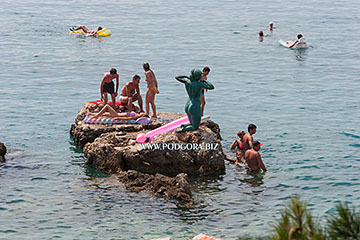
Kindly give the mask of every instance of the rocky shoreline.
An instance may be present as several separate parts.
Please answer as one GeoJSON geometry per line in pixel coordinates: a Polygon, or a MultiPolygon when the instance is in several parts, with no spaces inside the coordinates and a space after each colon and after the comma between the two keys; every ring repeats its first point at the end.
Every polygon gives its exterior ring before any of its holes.
{"type": "Polygon", "coordinates": [[[224,154],[221,144],[220,128],[216,123],[210,120],[201,125],[198,131],[180,133],[172,132],[159,134],[151,143],[143,145],[136,143],[136,137],[138,133],[144,133],[168,123],[160,119],[176,120],[186,115],[178,113],[158,113],[159,120],[153,121],[148,124],[120,124],[111,126],[90,124],[85,124],[83,120],[89,112],[96,112],[103,106],[90,103],[85,103],[83,108],[79,112],[71,128],[70,133],[76,146],[82,148],[88,165],[93,168],[109,174],[117,174],[119,180],[125,185],[126,189],[133,191],[150,191],[155,195],[187,202],[193,202],[189,181],[187,175],[197,177],[211,175],[219,175],[225,173],[224,154]]]}

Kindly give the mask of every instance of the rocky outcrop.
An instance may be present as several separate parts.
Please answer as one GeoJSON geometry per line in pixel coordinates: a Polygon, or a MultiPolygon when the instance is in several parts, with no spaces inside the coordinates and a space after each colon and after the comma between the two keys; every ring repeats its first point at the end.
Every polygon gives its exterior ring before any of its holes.
{"type": "Polygon", "coordinates": [[[6,147],[5,146],[1,141],[0,143],[0,162],[5,162],[5,155],[7,151],[6,147]]]}
{"type": "MultiPolygon", "coordinates": [[[[116,132],[110,133],[106,133],[97,138],[93,143],[88,143],[83,150],[89,166],[108,173],[114,173],[120,171],[134,170],[146,173],[159,173],[171,176],[174,176],[180,173],[184,173],[197,176],[201,175],[220,174],[224,173],[225,169],[224,160],[225,155],[218,137],[206,124],[200,127],[198,131],[180,133],[172,132],[159,134],[150,144],[137,144],[135,141],[136,134],[129,134],[125,136],[118,136],[116,132]]],[[[208,125],[214,125],[211,121],[208,125]]]]}
{"type": "Polygon", "coordinates": [[[158,173],[154,175],[142,173],[134,170],[130,170],[121,172],[118,176],[119,181],[123,183],[127,190],[135,192],[147,191],[153,193],[155,196],[164,197],[168,199],[173,199],[177,200],[181,202],[192,203],[193,201],[192,194],[190,189],[190,185],[188,179],[187,174],[182,173],[172,178],[158,173]]]}
{"type": "MultiPolygon", "coordinates": [[[[214,121],[208,121],[201,125],[198,131],[178,133],[174,131],[160,134],[149,144],[136,144],[136,137],[138,133],[145,133],[166,124],[166,121],[153,121],[148,124],[122,124],[109,126],[86,124],[82,122],[89,112],[98,112],[102,106],[86,103],[79,112],[75,122],[72,126],[70,132],[76,146],[81,147],[87,160],[87,164],[91,167],[110,174],[117,174],[126,188],[132,191],[149,191],[155,195],[187,202],[193,201],[187,176],[219,175],[225,172],[224,153],[221,144],[220,128],[214,121]]],[[[185,114],[175,113],[161,113],[157,114],[160,119],[176,120],[185,116],[185,114]]]]}
{"type": "MultiPolygon", "coordinates": [[[[91,103],[85,103],[83,108],[79,111],[77,116],[75,120],[75,124],[72,124],[70,131],[70,134],[73,138],[74,145],[78,147],[83,148],[86,143],[92,142],[102,134],[112,132],[137,132],[145,130],[149,130],[154,129],[162,125],[162,122],[154,121],[148,124],[120,124],[111,126],[92,124],[88,124],[82,123],[88,113],[93,112],[98,112],[104,106],[91,103]]],[[[168,118],[168,114],[164,113],[159,113],[159,117],[168,118]]],[[[180,118],[184,115],[178,114],[171,117],[180,118]]]]}

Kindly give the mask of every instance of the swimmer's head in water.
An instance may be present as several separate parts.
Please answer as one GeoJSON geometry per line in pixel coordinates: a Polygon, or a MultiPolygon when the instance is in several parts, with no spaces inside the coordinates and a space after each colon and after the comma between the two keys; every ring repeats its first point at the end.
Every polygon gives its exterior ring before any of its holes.
{"type": "Polygon", "coordinates": [[[254,141],[253,144],[253,148],[256,150],[260,149],[261,144],[262,145],[264,144],[262,144],[258,141],[254,141]]]}
{"type": "Polygon", "coordinates": [[[274,24],[273,21],[270,21],[269,24],[271,26],[274,24]]]}
{"type": "Polygon", "coordinates": [[[110,74],[117,74],[117,70],[115,68],[111,68],[110,70],[110,74]]]}
{"type": "Polygon", "coordinates": [[[299,39],[303,37],[303,35],[302,34],[298,34],[297,37],[299,39]]]}
{"type": "Polygon", "coordinates": [[[191,71],[190,80],[191,82],[195,81],[199,81],[201,78],[202,72],[198,69],[194,69],[191,71]]]}
{"type": "Polygon", "coordinates": [[[148,62],[145,62],[143,65],[143,69],[146,71],[150,70],[150,66],[148,62]]]}
{"type": "Polygon", "coordinates": [[[260,31],[259,33],[259,37],[263,37],[264,36],[263,31],[260,31]]]}

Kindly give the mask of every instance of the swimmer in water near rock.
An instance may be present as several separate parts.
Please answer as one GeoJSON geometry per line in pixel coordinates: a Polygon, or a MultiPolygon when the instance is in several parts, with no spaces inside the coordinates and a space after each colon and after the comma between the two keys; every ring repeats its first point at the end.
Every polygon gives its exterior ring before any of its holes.
{"type": "Polygon", "coordinates": [[[245,159],[248,171],[251,172],[257,172],[261,170],[265,171],[263,172],[267,171],[267,170],[262,160],[260,153],[259,154],[260,147],[262,144],[260,142],[256,141],[254,142],[253,143],[253,148],[249,150],[245,153],[245,159]]]}

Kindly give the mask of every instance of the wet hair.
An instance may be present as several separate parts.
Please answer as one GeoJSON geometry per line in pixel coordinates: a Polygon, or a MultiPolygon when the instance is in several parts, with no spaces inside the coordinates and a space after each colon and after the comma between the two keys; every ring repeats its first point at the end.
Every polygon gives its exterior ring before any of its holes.
{"type": "Polygon", "coordinates": [[[210,68],[207,66],[206,65],[203,69],[203,72],[210,72],[210,68]]]}
{"type": "Polygon", "coordinates": [[[110,74],[117,74],[117,70],[115,68],[111,68],[110,70],[110,74]]]}
{"type": "Polygon", "coordinates": [[[141,79],[139,75],[134,75],[133,78],[133,80],[137,79],[141,79]]]}
{"type": "Polygon", "coordinates": [[[253,146],[259,146],[261,143],[259,141],[255,141],[251,144],[253,144],[253,146]]]}
{"type": "Polygon", "coordinates": [[[303,35],[302,34],[298,34],[297,37],[299,39],[303,37],[303,35]]]}
{"type": "Polygon", "coordinates": [[[103,29],[100,25],[98,28],[98,30],[102,30],[103,29]]]}
{"type": "Polygon", "coordinates": [[[257,128],[255,124],[249,124],[248,127],[248,131],[253,130],[251,129],[256,129],[257,128]]]}
{"type": "Polygon", "coordinates": [[[260,31],[259,34],[260,37],[263,37],[264,36],[263,31],[260,31]]]}
{"type": "Polygon", "coordinates": [[[145,62],[143,65],[144,70],[146,71],[150,70],[150,66],[148,62],[145,62]]]}

